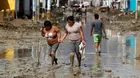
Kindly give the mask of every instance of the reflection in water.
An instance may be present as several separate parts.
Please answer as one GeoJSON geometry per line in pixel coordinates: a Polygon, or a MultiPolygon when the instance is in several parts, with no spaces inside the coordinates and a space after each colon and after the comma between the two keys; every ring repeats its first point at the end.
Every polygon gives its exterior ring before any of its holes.
{"type": "Polygon", "coordinates": [[[0,53],[0,59],[5,58],[14,58],[14,48],[13,47],[9,47],[5,49],[1,52],[0,53]]]}
{"type": "Polygon", "coordinates": [[[57,78],[55,74],[57,72],[54,71],[53,71],[49,72],[49,74],[45,77],[48,78],[57,78]]]}
{"type": "MultiPolygon", "coordinates": [[[[42,69],[40,69],[37,65],[37,59],[38,59],[37,57],[35,58],[31,57],[33,56],[32,54],[37,54],[36,52],[40,51],[38,49],[39,47],[37,46],[33,48],[27,46],[26,48],[20,47],[21,48],[10,47],[2,50],[0,54],[0,77],[4,76],[2,77],[7,78],[43,78],[41,77],[35,77],[40,71],[42,74],[44,68],[42,69]]],[[[39,59],[45,61],[41,58],[45,55],[46,50],[46,46],[41,46],[40,53],[41,54],[39,59]]],[[[50,73],[51,77],[50,78],[55,78],[55,76],[54,72],[52,72],[50,73]]],[[[49,78],[49,77],[50,76],[46,77],[47,78],[49,78]]],[[[36,56],[38,55],[34,55],[36,56]]]]}
{"type": "Polygon", "coordinates": [[[92,68],[94,69],[101,68],[101,58],[100,54],[97,53],[95,56],[95,61],[94,59],[95,62],[92,68]]]}
{"type": "Polygon", "coordinates": [[[137,68],[135,69],[140,69],[139,64],[140,66],[140,58],[139,60],[140,56],[140,47],[139,49],[140,45],[140,39],[133,36],[125,36],[122,40],[122,45],[123,43],[122,47],[122,51],[123,55],[122,54],[123,58],[122,61],[123,59],[123,64],[128,63],[133,65],[137,68]]]}
{"type": "Polygon", "coordinates": [[[2,50],[0,50],[0,59],[7,59],[5,60],[10,59],[12,60],[14,58],[20,58],[31,57],[35,60],[39,59],[39,61],[41,61],[45,59],[46,57],[47,46],[45,45],[41,45],[39,48],[38,45],[34,46],[28,46],[25,48],[19,47],[21,48],[12,47],[12,46],[5,49],[2,48],[2,50]]]}
{"type": "Polygon", "coordinates": [[[18,49],[14,49],[14,47],[9,47],[3,50],[2,51],[1,53],[0,51],[0,58],[3,59],[3,58],[6,59],[11,59],[15,57],[17,58],[30,57],[31,55],[31,49],[30,48],[18,49]]]}
{"type": "Polygon", "coordinates": [[[136,54],[136,38],[133,36],[125,36],[122,41],[123,44],[122,48],[123,56],[123,61],[124,63],[128,63],[134,65],[135,61],[134,63],[134,59],[136,54]],[[124,43],[125,43],[125,44],[124,45],[124,43]],[[125,61],[125,59],[126,59],[126,60],[125,61]]]}
{"type": "Polygon", "coordinates": [[[140,70],[140,59],[137,60],[136,58],[136,69],[140,70]]]}
{"type": "Polygon", "coordinates": [[[81,72],[81,68],[78,67],[78,68],[74,70],[73,68],[69,68],[70,72],[66,78],[83,78],[83,76],[81,72]]]}
{"type": "Polygon", "coordinates": [[[41,45],[39,50],[38,48],[40,47],[37,46],[30,46],[32,47],[24,48],[19,48],[9,47],[0,51],[0,59],[5,58],[9,58],[7,59],[11,58],[15,58],[13,57],[17,58],[30,57],[32,57],[37,58],[38,56],[38,52],[42,53],[43,55],[43,57],[44,59],[46,54],[47,48],[46,46],[42,46],[41,45]]]}
{"type": "Polygon", "coordinates": [[[126,51],[128,59],[128,63],[133,64],[134,64],[134,60],[136,51],[135,52],[136,46],[136,38],[133,36],[127,36],[126,39],[126,51]]]}
{"type": "Polygon", "coordinates": [[[24,48],[22,49],[18,49],[14,52],[17,52],[16,55],[17,58],[30,57],[31,57],[31,49],[29,48],[24,48]]]}
{"type": "Polygon", "coordinates": [[[137,42],[136,40],[136,56],[135,60],[136,60],[135,66],[139,71],[140,69],[140,38],[136,38],[137,42]]]}
{"type": "Polygon", "coordinates": [[[94,60],[95,58],[94,63],[94,64],[92,68],[92,73],[91,71],[90,77],[92,78],[96,77],[94,78],[102,78],[103,76],[103,70],[101,64],[101,58],[100,54],[97,53],[94,57],[95,57],[94,60]]]}

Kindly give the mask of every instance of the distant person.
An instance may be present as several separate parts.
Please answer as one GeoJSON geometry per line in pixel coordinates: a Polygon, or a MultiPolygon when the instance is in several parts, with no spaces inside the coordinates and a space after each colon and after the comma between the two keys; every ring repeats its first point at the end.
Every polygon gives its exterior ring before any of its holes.
{"type": "Polygon", "coordinates": [[[73,67],[74,61],[74,55],[76,54],[78,62],[78,65],[80,68],[81,64],[81,55],[79,51],[79,46],[81,42],[84,44],[85,44],[85,40],[82,28],[81,24],[80,24],[76,22],[75,21],[73,16],[69,16],[67,19],[67,23],[65,27],[65,31],[64,35],[61,40],[62,43],[68,34],[69,43],[70,47],[70,67],[73,67]]]}
{"type": "Polygon", "coordinates": [[[54,61],[56,65],[57,63],[57,58],[55,56],[57,50],[59,46],[60,38],[61,34],[59,29],[55,26],[52,26],[51,22],[49,21],[45,21],[44,23],[44,27],[43,27],[40,29],[42,36],[46,38],[48,43],[49,48],[48,49],[48,54],[50,55],[51,59],[51,64],[54,65],[54,61]]]}
{"type": "Polygon", "coordinates": [[[82,4],[81,13],[82,17],[86,17],[87,13],[87,10],[85,6],[83,5],[82,4]]]}
{"type": "Polygon", "coordinates": [[[79,23],[83,28],[84,24],[81,20],[81,17],[80,16],[76,16],[75,21],[77,23],[79,23]]]}
{"type": "Polygon", "coordinates": [[[83,24],[85,23],[87,14],[87,10],[84,5],[82,5],[81,12],[81,20],[83,24]]]}
{"type": "Polygon", "coordinates": [[[72,8],[72,16],[75,16],[76,14],[75,15],[76,9],[77,8],[72,8]]]}
{"type": "Polygon", "coordinates": [[[104,26],[102,21],[100,20],[99,19],[99,15],[98,14],[94,14],[95,19],[92,24],[92,26],[90,32],[91,37],[93,35],[95,48],[97,54],[98,52],[100,55],[101,52],[101,48],[100,50],[101,46],[101,44],[100,46],[103,35],[106,39],[106,34],[104,26]],[[94,35],[92,34],[94,33],[94,35]],[[104,32],[104,36],[103,34],[104,32]],[[102,34],[102,32],[103,32],[103,33],[102,34]]]}

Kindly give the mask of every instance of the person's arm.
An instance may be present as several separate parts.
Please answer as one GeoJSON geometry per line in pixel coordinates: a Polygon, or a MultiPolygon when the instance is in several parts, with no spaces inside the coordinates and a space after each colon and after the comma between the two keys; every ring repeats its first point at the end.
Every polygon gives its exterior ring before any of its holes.
{"type": "Polygon", "coordinates": [[[103,30],[104,36],[103,37],[107,38],[106,35],[106,33],[104,25],[102,27],[102,32],[103,30]]]}
{"type": "Polygon", "coordinates": [[[86,44],[86,43],[83,31],[82,26],[81,26],[79,30],[80,32],[80,34],[82,38],[82,43],[85,44],[86,44]]]}
{"type": "Polygon", "coordinates": [[[43,32],[44,28],[43,26],[41,29],[40,27],[40,31],[43,38],[45,35],[44,30],[43,32]]]}
{"type": "Polygon", "coordinates": [[[65,32],[61,40],[62,43],[68,34],[68,31],[66,29],[65,32]]]}
{"type": "Polygon", "coordinates": [[[60,42],[61,36],[61,32],[57,27],[57,30],[58,42],[60,42]]]}

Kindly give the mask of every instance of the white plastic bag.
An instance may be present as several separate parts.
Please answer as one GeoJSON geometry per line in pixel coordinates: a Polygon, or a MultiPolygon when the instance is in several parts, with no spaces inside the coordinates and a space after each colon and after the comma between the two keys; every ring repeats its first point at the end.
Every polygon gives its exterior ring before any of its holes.
{"type": "Polygon", "coordinates": [[[85,58],[85,45],[81,42],[79,46],[79,52],[81,53],[82,59],[83,61],[85,58]]]}

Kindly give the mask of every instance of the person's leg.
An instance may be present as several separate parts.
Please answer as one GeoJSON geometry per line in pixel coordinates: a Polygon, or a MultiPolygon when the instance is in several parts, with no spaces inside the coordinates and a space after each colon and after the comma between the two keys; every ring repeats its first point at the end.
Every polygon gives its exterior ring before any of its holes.
{"type": "Polygon", "coordinates": [[[94,34],[94,42],[96,53],[100,52],[100,45],[101,39],[101,35],[98,34],[94,34]]]}
{"type": "Polygon", "coordinates": [[[98,52],[101,53],[101,45],[102,35],[99,34],[98,37],[98,41],[99,39],[97,47],[98,48],[98,52]]]}
{"type": "Polygon", "coordinates": [[[48,44],[47,46],[48,48],[48,54],[51,58],[51,53],[52,49],[51,45],[48,44]]]}
{"type": "Polygon", "coordinates": [[[96,53],[98,52],[98,47],[97,49],[98,43],[98,39],[97,34],[92,35],[94,36],[94,45],[96,53]]]}
{"type": "Polygon", "coordinates": [[[79,51],[79,46],[81,42],[76,42],[75,45],[76,49],[75,47],[76,51],[76,52],[78,63],[79,68],[81,65],[81,53],[79,51]]]}
{"type": "Polygon", "coordinates": [[[101,42],[99,42],[98,45],[98,52],[101,53],[101,42]]]}
{"type": "Polygon", "coordinates": [[[80,68],[81,64],[81,55],[79,51],[76,55],[77,55],[78,65],[80,68]]]}
{"type": "Polygon", "coordinates": [[[51,54],[51,64],[54,65],[55,53],[53,51],[51,54]]]}
{"type": "Polygon", "coordinates": [[[73,52],[71,52],[70,55],[70,67],[73,67],[74,63],[74,57],[75,53],[73,52]]]}
{"type": "Polygon", "coordinates": [[[51,56],[52,54],[52,63],[56,62],[54,63],[57,65],[58,64],[57,61],[58,60],[55,55],[56,55],[56,52],[59,46],[59,43],[55,43],[57,44],[53,44],[52,49],[51,56]]]}
{"type": "Polygon", "coordinates": [[[95,43],[95,47],[96,53],[100,53],[101,52],[100,47],[100,42],[96,42],[98,43],[95,43]]]}
{"type": "Polygon", "coordinates": [[[98,42],[95,42],[94,45],[96,53],[98,52],[98,50],[97,45],[98,47],[98,42]]]}
{"type": "Polygon", "coordinates": [[[71,42],[69,43],[70,47],[70,52],[71,50],[70,55],[70,67],[73,67],[74,63],[74,58],[75,52],[74,54],[75,51],[74,42],[71,42]]]}
{"type": "Polygon", "coordinates": [[[53,66],[52,57],[52,45],[48,45],[49,50],[48,48],[48,54],[51,58],[51,63],[53,66]]]}

